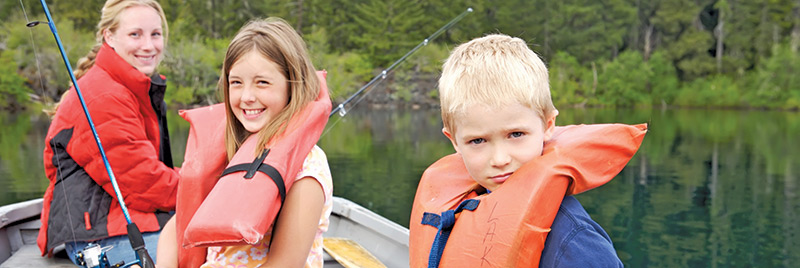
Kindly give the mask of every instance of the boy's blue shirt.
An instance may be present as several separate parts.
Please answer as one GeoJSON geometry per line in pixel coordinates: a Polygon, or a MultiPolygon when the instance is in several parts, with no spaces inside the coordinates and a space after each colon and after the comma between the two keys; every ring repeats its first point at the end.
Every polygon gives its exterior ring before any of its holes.
{"type": "Polygon", "coordinates": [[[601,226],[595,222],[591,218],[576,198],[572,196],[567,196],[563,200],[546,240],[540,261],[540,267],[624,267],[617,255],[610,238],[601,226]]]}

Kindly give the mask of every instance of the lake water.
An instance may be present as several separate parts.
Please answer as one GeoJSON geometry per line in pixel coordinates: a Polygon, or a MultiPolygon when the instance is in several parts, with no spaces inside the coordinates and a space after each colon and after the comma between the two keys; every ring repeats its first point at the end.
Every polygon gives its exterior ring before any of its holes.
{"type": "MultiPolygon", "coordinates": [[[[796,112],[707,110],[562,109],[557,125],[621,122],[630,124],[647,122],[651,125],[640,150],[623,171],[608,184],[577,196],[592,217],[609,233],[622,260],[629,267],[794,267],[800,262],[800,202],[798,180],[800,173],[800,114],[796,112]]],[[[333,118],[319,144],[327,153],[334,179],[334,194],[354,201],[407,227],[417,183],[424,169],[440,157],[453,152],[452,146],[441,133],[441,124],[438,111],[368,111],[360,107],[341,119],[333,118]]],[[[45,116],[27,114],[17,115],[0,114],[0,196],[0,205],[40,197],[47,185],[42,166],[43,139],[49,122],[45,116]]],[[[188,129],[187,124],[175,115],[169,119],[173,153],[177,163],[181,163],[188,129]]]]}

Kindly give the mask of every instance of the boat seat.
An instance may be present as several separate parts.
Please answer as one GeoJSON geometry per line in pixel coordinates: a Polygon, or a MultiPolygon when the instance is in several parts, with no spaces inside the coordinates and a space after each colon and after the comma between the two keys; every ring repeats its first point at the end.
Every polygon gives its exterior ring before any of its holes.
{"type": "Polygon", "coordinates": [[[374,267],[378,268],[382,267],[387,267],[382,263],[378,259],[362,246],[353,240],[345,238],[339,238],[325,237],[323,244],[324,250],[334,258],[338,263],[347,268],[364,267],[374,267]]]}
{"type": "Polygon", "coordinates": [[[77,266],[70,261],[70,260],[65,257],[58,257],[50,258],[42,257],[40,251],[36,245],[24,245],[8,259],[0,265],[0,268],[73,268],[77,266]]]}

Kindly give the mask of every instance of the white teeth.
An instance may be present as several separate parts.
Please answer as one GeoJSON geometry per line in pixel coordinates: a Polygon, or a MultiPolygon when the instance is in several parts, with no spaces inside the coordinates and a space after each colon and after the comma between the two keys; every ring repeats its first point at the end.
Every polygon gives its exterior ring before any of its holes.
{"type": "Polygon", "coordinates": [[[243,110],[245,114],[250,115],[255,115],[261,112],[261,110],[243,110]]]}

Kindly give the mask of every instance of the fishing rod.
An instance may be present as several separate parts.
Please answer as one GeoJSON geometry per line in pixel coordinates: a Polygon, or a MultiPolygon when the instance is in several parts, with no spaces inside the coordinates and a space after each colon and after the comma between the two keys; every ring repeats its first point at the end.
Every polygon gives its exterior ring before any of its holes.
{"type": "Polygon", "coordinates": [[[368,89],[386,79],[387,75],[398,65],[411,55],[450,28],[474,10],[471,7],[466,10],[450,21],[431,35],[425,39],[415,47],[380,73],[343,102],[339,104],[336,108],[332,110],[329,116],[330,117],[337,113],[343,118],[347,113],[345,106],[368,89]]]}
{"type": "MultiPolygon", "coordinates": [[[[72,69],[71,65],[63,47],[61,40],[45,0],[39,0],[47,18],[47,22],[59,49],[63,61],[69,73],[70,78],[75,89],[85,115],[102,158],[107,173],[111,182],[119,204],[127,222],[127,230],[130,243],[137,256],[137,261],[124,265],[127,267],[137,263],[143,268],[154,268],[155,266],[145,247],[144,241],[140,232],[136,224],[132,221],[119,188],[118,184],[110,165],[98,134],[72,69]]],[[[98,245],[91,244],[76,256],[88,267],[111,267],[105,257],[106,248],[101,249],[98,245]]],[[[26,27],[34,27],[44,22],[36,21],[26,23],[26,27]]]]}

